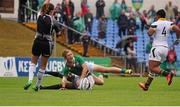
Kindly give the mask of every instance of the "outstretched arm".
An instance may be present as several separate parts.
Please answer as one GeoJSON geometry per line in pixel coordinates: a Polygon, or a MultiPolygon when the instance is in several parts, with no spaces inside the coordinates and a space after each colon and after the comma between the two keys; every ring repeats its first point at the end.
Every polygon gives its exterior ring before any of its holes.
{"type": "Polygon", "coordinates": [[[180,39],[180,29],[177,25],[173,25],[172,28],[172,30],[176,32],[176,38],[179,39],[180,39]]]}
{"type": "Polygon", "coordinates": [[[148,33],[149,36],[152,36],[155,32],[155,28],[150,27],[147,33],[148,33]]]}
{"type": "Polygon", "coordinates": [[[82,68],[83,68],[80,78],[81,79],[85,78],[87,76],[88,70],[86,63],[84,63],[83,65],[82,63],[82,68]]]}
{"type": "Polygon", "coordinates": [[[173,25],[172,28],[172,30],[176,32],[176,39],[175,44],[178,44],[180,41],[180,29],[177,25],[173,25]]]}
{"type": "Polygon", "coordinates": [[[63,76],[62,81],[62,85],[61,90],[64,90],[66,87],[67,80],[66,76],[63,76]]]}

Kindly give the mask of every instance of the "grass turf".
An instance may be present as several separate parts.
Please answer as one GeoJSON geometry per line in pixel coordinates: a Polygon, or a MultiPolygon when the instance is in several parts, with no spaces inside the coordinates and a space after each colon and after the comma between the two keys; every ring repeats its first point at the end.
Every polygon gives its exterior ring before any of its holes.
{"type": "MultiPolygon", "coordinates": [[[[105,79],[105,85],[103,86],[95,86],[93,90],[88,91],[72,90],[66,90],[62,91],[58,90],[42,90],[38,92],[34,92],[31,88],[27,91],[23,90],[23,86],[28,78],[23,77],[19,77],[17,78],[0,78],[0,85],[1,83],[0,92],[0,106],[7,106],[5,105],[12,106],[14,105],[19,106],[33,106],[37,105],[46,106],[92,106],[96,105],[97,106],[102,106],[104,105],[109,106],[113,106],[130,105],[128,106],[136,105],[151,106],[155,105],[162,106],[176,105],[180,105],[180,78],[178,77],[174,78],[174,80],[172,86],[168,86],[166,82],[165,78],[161,77],[156,78],[153,82],[152,86],[151,86],[149,91],[145,92],[141,90],[138,86],[138,82],[144,81],[146,80],[145,78],[131,77],[111,77],[107,79],[105,79]]],[[[43,81],[43,85],[46,85],[55,84],[59,82],[59,78],[49,77],[44,77],[43,81]]]]}

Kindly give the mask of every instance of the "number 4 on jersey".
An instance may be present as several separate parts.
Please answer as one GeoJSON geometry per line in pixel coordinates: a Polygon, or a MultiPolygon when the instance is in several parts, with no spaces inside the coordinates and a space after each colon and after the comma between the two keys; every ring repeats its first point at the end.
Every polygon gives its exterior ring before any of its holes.
{"type": "Polygon", "coordinates": [[[162,35],[166,36],[166,27],[164,27],[162,33],[162,35]]]}

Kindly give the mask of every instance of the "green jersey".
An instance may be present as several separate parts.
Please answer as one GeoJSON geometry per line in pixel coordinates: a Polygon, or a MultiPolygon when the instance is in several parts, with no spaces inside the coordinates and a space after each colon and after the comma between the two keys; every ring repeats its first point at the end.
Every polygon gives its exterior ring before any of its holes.
{"type": "Polygon", "coordinates": [[[73,67],[70,67],[66,64],[62,71],[62,72],[64,76],[68,76],[69,73],[71,73],[75,74],[79,76],[81,75],[82,71],[83,67],[82,69],[82,64],[86,63],[85,62],[83,58],[81,56],[75,55],[74,58],[75,63],[73,67]]]}
{"type": "Polygon", "coordinates": [[[152,47],[152,43],[148,43],[146,46],[146,53],[150,53],[152,47]]]}
{"type": "Polygon", "coordinates": [[[176,70],[177,68],[176,67],[176,63],[175,62],[170,64],[171,63],[166,62],[168,61],[163,61],[165,62],[161,63],[160,67],[162,70],[170,72],[172,70],[176,70]]]}

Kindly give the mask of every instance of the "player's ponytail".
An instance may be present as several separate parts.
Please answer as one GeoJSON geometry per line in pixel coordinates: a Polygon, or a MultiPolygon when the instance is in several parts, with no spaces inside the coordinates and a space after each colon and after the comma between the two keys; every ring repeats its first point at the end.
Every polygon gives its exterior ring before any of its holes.
{"type": "Polygon", "coordinates": [[[48,16],[53,9],[54,11],[54,5],[51,3],[47,3],[43,5],[41,11],[42,14],[48,14],[48,16]]]}

